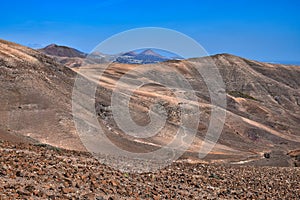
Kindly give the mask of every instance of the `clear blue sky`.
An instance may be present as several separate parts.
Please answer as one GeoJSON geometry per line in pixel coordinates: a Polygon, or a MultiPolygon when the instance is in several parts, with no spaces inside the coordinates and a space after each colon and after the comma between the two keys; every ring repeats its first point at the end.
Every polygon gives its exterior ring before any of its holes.
{"type": "Polygon", "coordinates": [[[155,0],[140,1],[128,0],[70,1],[57,0],[45,1],[1,1],[0,38],[31,46],[36,44],[43,45],[54,43],[71,46],[86,52],[91,51],[98,43],[112,35],[129,29],[141,27],[162,27],[176,30],[188,35],[196,40],[211,54],[226,52],[248,58],[266,61],[300,61],[300,1],[296,0],[228,0],[224,1],[214,0],[187,0],[183,1],[155,0]]]}

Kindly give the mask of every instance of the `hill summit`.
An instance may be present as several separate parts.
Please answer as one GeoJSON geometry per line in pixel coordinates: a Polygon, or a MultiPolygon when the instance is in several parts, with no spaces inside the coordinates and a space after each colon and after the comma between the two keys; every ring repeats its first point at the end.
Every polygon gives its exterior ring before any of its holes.
{"type": "Polygon", "coordinates": [[[72,57],[85,58],[86,56],[86,54],[76,49],[70,47],[57,45],[58,44],[51,44],[41,49],[39,49],[39,51],[44,53],[48,55],[62,57],[72,57]]]}

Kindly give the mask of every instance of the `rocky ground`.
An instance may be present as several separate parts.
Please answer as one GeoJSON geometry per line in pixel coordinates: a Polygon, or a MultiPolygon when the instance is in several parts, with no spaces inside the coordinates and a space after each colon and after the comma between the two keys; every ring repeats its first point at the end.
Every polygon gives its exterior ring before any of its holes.
{"type": "Polygon", "coordinates": [[[133,174],[121,172],[101,164],[87,153],[65,150],[45,145],[14,144],[1,141],[0,146],[0,199],[300,199],[300,168],[292,167],[287,168],[269,167],[261,167],[191,164],[177,162],[159,171],[153,173],[133,174]]]}

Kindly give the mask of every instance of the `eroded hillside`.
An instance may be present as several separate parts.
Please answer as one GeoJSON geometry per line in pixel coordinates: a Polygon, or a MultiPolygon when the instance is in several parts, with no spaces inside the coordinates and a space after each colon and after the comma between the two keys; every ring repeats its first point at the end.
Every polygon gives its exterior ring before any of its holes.
{"type": "MultiPolygon", "coordinates": [[[[205,82],[196,69],[205,63],[206,59],[212,59],[220,72],[226,87],[227,107],[219,108],[227,111],[224,128],[220,137],[212,152],[202,162],[214,162],[225,163],[285,166],[294,166],[298,157],[295,153],[287,155],[290,151],[296,152],[300,145],[300,105],[300,68],[295,66],[277,65],[248,60],[236,56],[225,54],[216,55],[209,58],[201,58],[179,61],[168,61],[153,65],[136,65],[113,63],[106,69],[100,79],[96,76],[96,72],[108,66],[95,64],[70,69],[56,62],[42,53],[16,44],[0,40],[0,66],[1,86],[0,91],[2,95],[0,102],[0,130],[2,138],[17,141],[40,142],[70,149],[84,149],[79,138],[73,121],[72,108],[72,94],[74,82],[77,73],[83,74],[82,69],[93,84],[97,84],[96,101],[95,107],[99,122],[109,139],[122,149],[140,153],[153,151],[169,143],[180,126],[180,110],[181,100],[176,98],[176,93],[185,92],[178,89],[171,90],[160,85],[159,81],[144,77],[139,69],[145,72],[155,69],[154,74],[163,74],[166,81],[175,82],[178,78],[174,71],[185,77],[189,82],[197,97],[196,101],[189,101],[188,106],[200,106],[200,121],[194,141],[182,158],[197,160],[199,149],[204,140],[210,119],[211,111],[211,104],[209,94],[205,82]],[[132,137],[120,130],[113,117],[112,110],[111,95],[116,86],[117,81],[127,73],[126,79],[122,79],[119,86],[126,91],[131,90],[132,83],[139,81],[153,82],[134,90],[129,105],[132,119],[138,124],[143,126],[150,123],[149,110],[153,104],[157,104],[166,110],[167,121],[160,133],[155,136],[145,139],[132,137]],[[266,158],[265,153],[271,155],[266,158]]],[[[83,98],[91,99],[83,93],[83,98]]],[[[86,119],[83,114],[80,119],[86,119]]]]}

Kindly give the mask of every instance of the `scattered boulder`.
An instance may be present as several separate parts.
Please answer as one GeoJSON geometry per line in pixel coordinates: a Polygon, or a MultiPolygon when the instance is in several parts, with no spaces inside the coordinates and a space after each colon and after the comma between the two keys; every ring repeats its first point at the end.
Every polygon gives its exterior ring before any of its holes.
{"type": "Polygon", "coordinates": [[[270,158],[270,153],[264,153],[264,157],[268,159],[270,158]]]}
{"type": "MultiPolygon", "coordinates": [[[[284,199],[299,199],[300,195],[299,191],[295,189],[295,185],[298,185],[300,181],[300,168],[291,167],[279,168],[267,168],[267,170],[261,170],[256,167],[246,166],[213,165],[199,164],[191,164],[183,162],[175,162],[171,165],[152,173],[123,173],[100,163],[90,155],[83,152],[70,151],[62,149],[59,153],[53,149],[44,147],[40,145],[21,144],[16,146],[4,141],[0,146],[0,199],[97,199],[101,200],[106,199],[194,199],[284,199]]],[[[265,153],[266,157],[270,156],[270,153],[265,153]]],[[[128,160],[128,164],[132,161],[128,160]]]]}

